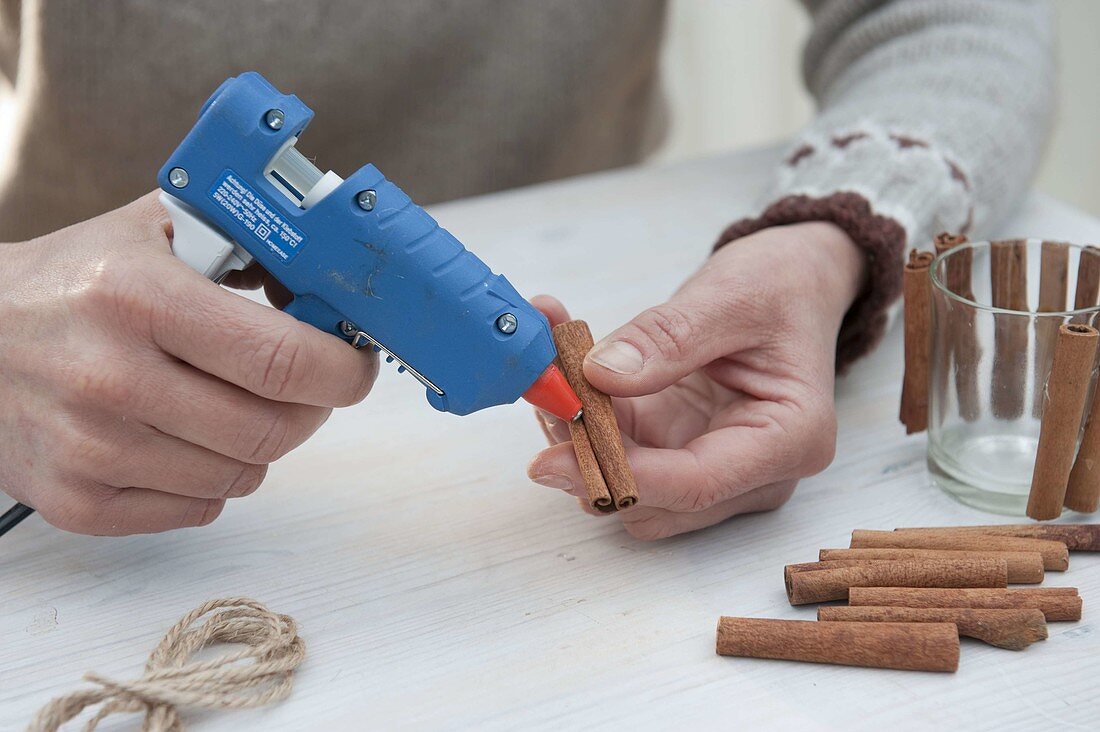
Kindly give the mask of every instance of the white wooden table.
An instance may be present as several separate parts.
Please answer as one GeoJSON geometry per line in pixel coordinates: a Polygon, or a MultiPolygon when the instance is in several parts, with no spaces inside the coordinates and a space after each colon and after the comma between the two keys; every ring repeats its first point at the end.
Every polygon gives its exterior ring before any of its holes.
{"type": "MultiPolygon", "coordinates": [[[[232,503],[210,528],[111,540],[63,534],[34,517],[0,541],[0,729],[21,729],[39,705],[80,685],[81,673],[92,669],[121,679],[136,676],[160,635],[183,613],[207,598],[247,594],[297,618],[310,651],[288,702],[260,710],[188,716],[202,730],[667,728],[853,730],[929,728],[1021,730],[1100,729],[1100,557],[1074,555],[1070,572],[1046,583],[1078,585],[1087,602],[1084,622],[1051,625],[1051,638],[1019,654],[965,640],[958,674],[941,675],[716,657],[713,628],[721,614],[811,619],[815,609],[788,606],[780,574],[784,563],[814,560],[819,547],[845,545],[849,529],[997,521],[950,500],[927,484],[923,436],[906,438],[896,418],[901,352],[897,333],[837,386],[841,428],[837,460],[825,473],[803,482],[790,503],[777,512],[739,518],[704,532],[651,544],[630,539],[613,519],[586,516],[567,495],[528,483],[524,466],[542,442],[528,409],[516,405],[460,419],[432,411],[415,381],[388,368],[365,404],[339,412],[308,444],[273,467],[260,493],[232,503]]],[[[525,293],[555,293],[600,335],[668,294],[703,258],[720,227],[747,211],[777,153],[756,151],[669,167],[630,169],[440,206],[436,217],[525,293]]],[[[1098,242],[1100,222],[1038,195],[1030,199],[1003,233],[1098,242]]],[[[133,729],[130,719],[105,729],[133,729]]]]}

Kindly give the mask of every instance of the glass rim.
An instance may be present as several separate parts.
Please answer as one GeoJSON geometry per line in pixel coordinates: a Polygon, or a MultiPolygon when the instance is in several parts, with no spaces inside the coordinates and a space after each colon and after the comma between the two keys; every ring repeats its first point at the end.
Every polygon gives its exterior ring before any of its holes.
{"type": "MultiPolygon", "coordinates": [[[[1020,310],[998,307],[977,302],[962,296],[950,289],[937,273],[941,264],[947,260],[951,255],[968,249],[989,248],[993,242],[984,240],[959,244],[936,255],[929,268],[929,272],[933,285],[948,298],[981,311],[998,314],[1033,317],[1062,317],[1084,315],[1100,312],[1100,303],[1086,308],[1051,311],[1042,311],[1020,310]]],[[[1033,238],[1017,238],[997,241],[1023,241],[1029,244],[1036,242],[1042,243],[1049,240],[1033,238]]],[[[1068,242],[1058,242],[1079,250],[1085,250],[1086,246],[1068,242]]]]}

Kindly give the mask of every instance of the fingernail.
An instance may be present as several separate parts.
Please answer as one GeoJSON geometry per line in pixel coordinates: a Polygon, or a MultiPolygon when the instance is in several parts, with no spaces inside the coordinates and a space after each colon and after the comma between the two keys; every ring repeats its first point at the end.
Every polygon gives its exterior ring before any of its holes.
{"type": "Polygon", "coordinates": [[[572,482],[568,476],[556,474],[551,474],[547,475],[538,476],[531,478],[534,482],[544,486],[559,489],[565,491],[571,490],[573,486],[572,482]]]}
{"type": "Polygon", "coordinates": [[[596,364],[614,372],[622,374],[635,374],[641,371],[644,361],[641,352],[631,344],[621,341],[614,341],[610,342],[599,342],[586,357],[596,364]]]}

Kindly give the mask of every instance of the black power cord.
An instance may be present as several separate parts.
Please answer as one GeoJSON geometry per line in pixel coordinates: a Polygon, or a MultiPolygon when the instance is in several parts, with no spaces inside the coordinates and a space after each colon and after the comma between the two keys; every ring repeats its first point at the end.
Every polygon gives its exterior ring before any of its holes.
{"type": "Polygon", "coordinates": [[[21,503],[16,503],[14,506],[0,516],[0,537],[5,534],[34,512],[34,509],[21,503]]]}

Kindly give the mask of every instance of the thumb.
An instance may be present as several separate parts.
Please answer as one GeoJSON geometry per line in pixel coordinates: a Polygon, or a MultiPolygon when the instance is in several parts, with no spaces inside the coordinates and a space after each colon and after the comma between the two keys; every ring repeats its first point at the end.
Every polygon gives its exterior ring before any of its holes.
{"type": "Polygon", "coordinates": [[[715,360],[738,350],[737,335],[722,307],[720,294],[707,288],[689,288],[678,293],[667,303],[648,309],[595,345],[586,358],[584,365],[585,376],[598,389],[614,396],[638,396],[659,391],[715,360]]]}

